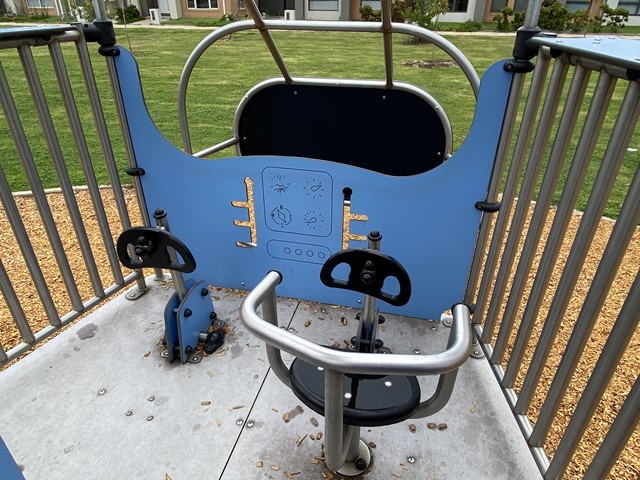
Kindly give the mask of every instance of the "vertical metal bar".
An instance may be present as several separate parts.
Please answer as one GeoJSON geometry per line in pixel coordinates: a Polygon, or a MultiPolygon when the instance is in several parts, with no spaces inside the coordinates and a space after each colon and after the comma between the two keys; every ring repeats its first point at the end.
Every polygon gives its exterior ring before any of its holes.
{"type": "MultiPolygon", "coordinates": [[[[265,343],[269,364],[274,373],[286,386],[290,387],[290,383],[289,370],[283,361],[280,350],[267,342],[265,343]]],[[[275,286],[267,295],[262,303],[262,310],[264,320],[277,327],[278,327],[277,299],[275,286]]],[[[269,275],[274,274],[280,276],[280,274],[276,272],[269,272],[269,275]]]]}
{"type": "MultiPolygon", "coordinates": [[[[631,81],[628,89],[582,218],[550,308],[541,337],[554,339],[570,300],[605,208],[629,143],[633,135],[640,113],[640,83],[631,81]],[[554,336],[545,337],[545,330],[549,330],[554,336]]],[[[530,439],[531,443],[541,446],[549,431],[562,397],[565,392],[597,317],[598,312],[592,300],[582,305],[586,315],[580,315],[545,400],[530,439]]],[[[602,275],[606,275],[607,268],[617,268],[623,259],[624,250],[603,258],[597,272],[602,275]]],[[[598,286],[603,289],[611,284],[615,272],[610,272],[611,279],[598,277],[593,279],[592,286],[598,286]]],[[[632,226],[637,225],[637,216],[618,219],[621,225],[616,224],[616,229],[628,227],[628,223],[635,221],[632,226]]],[[[634,209],[640,202],[638,190],[629,193],[634,209]]],[[[544,358],[548,356],[551,345],[540,342],[539,347],[543,348],[544,358]]],[[[610,242],[620,243],[619,239],[611,237],[610,242]]]]}
{"type": "MultiPolygon", "coordinates": [[[[112,238],[112,234],[103,204],[91,158],[78,112],[63,55],[59,43],[54,41],[48,45],[54,68],[74,140],[92,202],[95,215],[103,239],[103,243],[115,282],[120,285],[124,284],[124,279],[120,269],[117,255],[112,238]]],[[[104,296],[104,291],[96,292],[96,296],[104,296]]]]}
{"type": "MultiPolygon", "coordinates": [[[[570,268],[580,268],[582,253],[578,253],[577,248],[582,248],[586,250],[593,237],[594,222],[600,220],[602,209],[591,205],[594,202],[606,201],[602,196],[607,196],[620,165],[640,112],[640,84],[632,81],[628,87],[596,180],[570,254],[535,351],[528,371],[525,377],[515,411],[524,414],[528,409],[559,326],[561,312],[566,308],[566,297],[572,290],[570,268]],[[589,236],[581,240],[580,235],[589,236]]],[[[559,252],[558,248],[566,231],[587,167],[576,161],[571,168],[541,260],[524,316],[531,315],[536,318],[541,302],[559,252]]]]}
{"type": "MultiPolygon", "coordinates": [[[[56,308],[54,304],[45,279],[38,262],[27,232],[22,221],[20,214],[17,208],[5,175],[3,170],[0,168],[0,199],[6,215],[30,274],[37,292],[43,304],[50,325],[56,326],[60,325],[60,319],[56,308]]],[[[5,105],[4,98],[4,80],[6,80],[0,64],[0,92],[3,96],[3,106],[5,105]]],[[[26,143],[20,145],[21,148],[26,148],[26,143]]]]}
{"type": "Polygon", "coordinates": [[[384,47],[384,60],[385,70],[386,88],[393,88],[393,48],[391,27],[392,19],[392,15],[391,0],[382,0],[381,6],[383,43],[384,47]]]}
{"type": "MultiPolygon", "coordinates": [[[[126,156],[130,167],[137,168],[137,163],[135,153],[133,146],[127,118],[124,108],[120,85],[113,57],[105,57],[107,70],[112,88],[113,95],[125,149],[126,156]]],[[[134,176],[132,179],[140,213],[144,225],[151,225],[140,177],[134,176]]],[[[138,272],[137,285],[138,291],[146,291],[148,288],[141,270],[138,272]]],[[[163,278],[163,274],[161,269],[156,268],[155,271],[156,278],[163,278]]]]}
{"type": "Polygon", "coordinates": [[[105,3],[101,0],[92,0],[92,2],[94,9],[96,20],[108,20],[108,19],[105,8],[105,3]]]}
{"type": "MultiPolygon", "coordinates": [[[[547,474],[551,478],[561,478],[575,451],[621,359],[627,348],[640,321],[640,272],[636,278],[628,294],[624,304],[607,340],[600,356],[591,374],[588,382],[555,453],[547,474]]],[[[589,297],[581,312],[581,318],[587,321],[590,315],[597,316],[594,312],[594,308],[600,309],[615,275],[611,274],[606,279],[604,294],[597,289],[601,286],[594,281],[589,293],[589,297]],[[596,303],[587,307],[591,297],[597,297],[590,303],[596,303]]],[[[607,251],[612,251],[612,255],[616,255],[615,248],[622,246],[626,249],[626,245],[612,239],[607,246],[607,251]]],[[[640,199],[636,198],[635,210],[636,212],[635,225],[631,225],[631,235],[640,219],[640,199]]],[[[620,237],[627,235],[630,230],[626,227],[620,237]]],[[[636,179],[640,180],[639,169],[636,173],[636,179]]],[[[572,335],[569,345],[575,340],[572,335]]],[[[576,325],[581,326],[580,317],[576,325]]],[[[618,236],[614,231],[613,235],[618,236]]]]}
{"type": "Polygon", "coordinates": [[[610,428],[605,438],[585,475],[584,480],[599,480],[605,478],[636,428],[640,419],[640,375],[636,380],[632,388],[610,428]]]}
{"type": "MultiPolygon", "coordinates": [[[[547,215],[560,177],[572,136],[572,131],[564,131],[563,127],[564,113],[547,166],[514,279],[512,283],[499,334],[494,347],[495,360],[492,356],[492,362],[501,363],[509,341],[519,306],[531,272],[531,268],[546,221],[547,215]]],[[[580,139],[573,158],[574,162],[590,162],[605,115],[607,106],[615,86],[615,80],[603,73],[599,79],[586,121],[581,132],[580,139]]],[[[526,204],[517,208],[511,225],[509,239],[502,258],[516,255],[520,236],[525,224],[527,211],[537,183],[540,167],[531,168],[530,176],[525,180],[518,205],[522,199],[526,204]],[[512,239],[511,231],[518,231],[517,237],[512,239]]],[[[590,75],[581,76],[581,80],[572,84],[565,109],[575,115],[579,113],[590,75]]],[[[544,145],[539,151],[540,157],[544,156],[544,145]]],[[[500,305],[504,298],[504,292],[500,292],[500,305]]],[[[504,384],[510,387],[514,384],[504,384]]],[[[538,166],[543,162],[537,161],[538,166]]]]}
{"type": "Polygon", "coordinates": [[[344,438],[343,407],[344,373],[325,369],[325,435],[326,439],[325,446],[325,460],[327,467],[331,470],[335,471],[341,468],[345,462],[346,451],[343,447],[343,440],[351,440],[344,438]]]}
{"type": "MultiPolygon", "coordinates": [[[[186,296],[187,290],[182,272],[172,270],[171,273],[176,292],[180,301],[186,296]]],[[[154,217],[158,227],[162,228],[170,232],[170,228],[166,212],[163,210],[159,209],[154,212],[154,217]]],[[[175,250],[171,249],[169,251],[169,257],[172,263],[179,263],[175,250]]]]}
{"type": "MultiPolygon", "coordinates": [[[[486,343],[492,338],[497,321],[497,314],[486,315],[486,311],[489,292],[494,282],[494,277],[500,256],[500,251],[510,218],[519,181],[526,157],[527,148],[531,138],[550,61],[541,54],[538,59],[542,61],[541,68],[535,70],[529,95],[526,103],[520,128],[507,178],[502,200],[502,206],[494,228],[490,247],[474,313],[475,322],[485,321],[481,340],[486,343]]],[[[549,90],[550,94],[544,104],[541,115],[542,132],[538,131],[536,137],[541,143],[548,138],[548,131],[556,114],[558,102],[555,95],[560,96],[565,79],[566,67],[563,68],[564,62],[555,64],[551,77],[549,90]]],[[[507,281],[498,277],[498,282],[507,281]]]]}
{"type": "Polygon", "coordinates": [[[539,16],[543,2],[543,0],[528,0],[527,8],[523,25],[524,28],[529,29],[536,27],[538,24],[539,16]]]}
{"type": "Polygon", "coordinates": [[[34,335],[15,292],[11,281],[1,260],[0,261],[0,291],[3,296],[11,314],[15,324],[18,329],[22,339],[26,343],[32,344],[35,343],[35,339],[34,335]]]}
{"type": "MultiPolygon", "coordinates": [[[[72,223],[91,283],[96,296],[103,296],[104,292],[102,284],[78,206],[55,129],[30,47],[22,46],[18,50],[42,130],[50,154],[72,223]]],[[[64,95],[65,91],[60,93],[64,95]]]]}
{"type": "MultiPolygon", "coordinates": [[[[516,119],[525,78],[525,74],[514,74],[512,80],[503,124],[487,193],[487,201],[492,203],[497,201],[510,144],[516,119]]],[[[474,250],[474,254],[467,284],[465,291],[464,302],[469,305],[477,303],[474,299],[483,266],[484,254],[490,233],[493,216],[483,213],[474,250]]],[[[474,315],[474,323],[480,323],[481,318],[474,315]]]]}
{"type": "MultiPolygon", "coordinates": [[[[0,67],[0,92],[3,110],[21,161],[46,231],[47,235],[60,269],[61,274],[74,309],[81,311],[82,307],[82,301],[79,294],[66,256],[58,233],[39,177],[34,162],[16,107],[11,94],[4,70],[0,67]]],[[[49,316],[50,322],[59,322],[57,312],[54,317],[49,316]]],[[[7,191],[11,192],[7,184],[7,191]]]]}
{"type": "Polygon", "coordinates": [[[245,6],[252,17],[261,36],[273,58],[287,84],[291,84],[292,80],[285,63],[264,21],[254,0],[245,0],[245,6]]]}
{"type": "Polygon", "coordinates": [[[122,187],[117,169],[117,165],[108,132],[91,62],[88,52],[86,43],[83,39],[75,43],[78,56],[95,124],[108,173],[121,223],[123,229],[129,228],[131,224],[127,206],[122,191],[122,187]]]}

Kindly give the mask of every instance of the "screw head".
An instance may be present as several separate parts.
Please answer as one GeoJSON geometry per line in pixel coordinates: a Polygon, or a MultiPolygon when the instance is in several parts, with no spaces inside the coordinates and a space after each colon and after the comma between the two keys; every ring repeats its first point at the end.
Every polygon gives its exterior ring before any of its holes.
{"type": "Polygon", "coordinates": [[[408,456],[407,458],[407,462],[411,464],[414,464],[416,460],[415,457],[411,456],[408,456]]]}
{"type": "Polygon", "coordinates": [[[192,311],[189,309],[185,309],[183,313],[183,316],[187,318],[191,316],[192,315],[192,311]]]}
{"type": "Polygon", "coordinates": [[[100,389],[98,392],[98,395],[104,395],[106,393],[106,389],[102,388],[104,389],[100,389]]]}
{"type": "Polygon", "coordinates": [[[352,394],[350,393],[345,393],[344,396],[345,398],[350,399],[352,398],[352,394]]]}
{"type": "Polygon", "coordinates": [[[367,463],[363,458],[359,458],[355,461],[355,465],[357,469],[362,471],[366,469],[367,465],[367,463]]]}
{"type": "Polygon", "coordinates": [[[150,396],[149,398],[148,396],[148,401],[151,402],[153,402],[155,398],[154,396],[150,396]]]}
{"type": "Polygon", "coordinates": [[[151,415],[147,416],[147,421],[149,421],[153,420],[154,417],[151,415]]]}
{"type": "Polygon", "coordinates": [[[130,410],[128,410],[125,415],[127,416],[131,416],[133,412],[130,410]]]}
{"type": "Polygon", "coordinates": [[[420,352],[420,350],[418,349],[414,349],[414,354],[419,354],[420,352]]]}
{"type": "Polygon", "coordinates": [[[247,428],[252,428],[254,425],[254,421],[252,420],[248,420],[246,424],[247,428]]]}
{"type": "Polygon", "coordinates": [[[202,288],[200,294],[201,292],[201,296],[206,296],[209,292],[207,288],[202,288]]]}
{"type": "Polygon", "coordinates": [[[236,421],[236,425],[241,426],[244,424],[244,423],[243,419],[237,419],[236,421]]]}

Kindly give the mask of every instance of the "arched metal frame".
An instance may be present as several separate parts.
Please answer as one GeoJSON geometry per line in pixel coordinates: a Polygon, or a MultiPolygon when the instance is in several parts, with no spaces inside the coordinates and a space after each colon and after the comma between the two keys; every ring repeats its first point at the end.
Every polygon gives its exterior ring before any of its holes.
{"type": "MultiPolygon", "coordinates": [[[[181,75],[178,92],[178,111],[184,149],[188,153],[193,153],[186,113],[186,97],[189,80],[196,64],[207,49],[223,37],[241,31],[258,29],[282,74],[281,82],[292,85],[343,85],[393,89],[407,89],[407,84],[393,82],[393,57],[391,35],[395,33],[416,37],[441,49],[461,68],[469,82],[476,99],[478,94],[480,79],[470,62],[455,45],[433,32],[414,25],[393,23],[390,20],[390,0],[383,0],[382,10],[383,18],[382,22],[352,22],[263,20],[253,0],[247,2],[247,9],[254,19],[229,24],[207,35],[194,49],[186,62],[181,75]],[[386,78],[381,81],[365,81],[337,79],[314,79],[303,77],[292,77],[268,30],[382,33],[384,40],[384,59],[386,78]]],[[[234,137],[198,152],[194,156],[203,157],[239,143],[237,128],[234,129],[234,137]]],[[[447,157],[451,152],[451,127],[448,119],[444,123],[447,134],[447,157]]],[[[428,103],[432,104],[427,93],[422,91],[422,96],[428,103]]],[[[238,115],[242,105],[236,113],[235,126],[237,127],[238,115]]],[[[421,89],[414,87],[413,93],[421,89]]]]}

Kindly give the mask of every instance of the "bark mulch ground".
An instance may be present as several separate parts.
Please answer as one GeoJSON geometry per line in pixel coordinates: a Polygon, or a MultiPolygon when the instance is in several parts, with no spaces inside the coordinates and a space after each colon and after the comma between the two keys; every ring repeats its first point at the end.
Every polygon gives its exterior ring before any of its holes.
{"type": "MultiPolygon", "coordinates": [[[[555,451],[625,298],[632,282],[640,268],[640,230],[638,230],[627,252],[621,268],[598,319],[588,345],[545,445],[545,449],[550,456],[555,451]]],[[[566,474],[567,479],[581,478],[640,371],[640,332],[636,332],[609,386],[566,474]]],[[[614,224],[611,220],[603,219],[560,330],[555,346],[529,414],[534,423],[565,347],[614,224]]],[[[2,263],[7,271],[33,330],[36,331],[49,324],[21,254],[4,212],[0,207],[0,241],[2,245],[2,263]]],[[[71,308],[66,290],[32,197],[27,196],[15,198],[58,312],[67,313],[71,308]]],[[[58,194],[50,194],[47,198],[60,232],[61,240],[66,252],[82,298],[87,299],[93,295],[93,288],[84,268],[83,259],[62,196],[58,194]]],[[[97,224],[88,192],[79,190],[75,196],[87,226],[87,234],[105,287],[112,283],[112,268],[106,259],[102,236],[97,224]]],[[[640,434],[636,430],[608,478],[635,480],[640,477],[640,434]]],[[[544,319],[554,292],[580,220],[580,215],[576,213],[547,293],[547,298],[538,318],[544,319]]],[[[4,300],[0,304],[0,340],[5,350],[9,350],[21,341],[4,300]]],[[[111,225],[120,225],[111,190],[101,190],[102,198],[111,225]]],[[[131,189],[125,189],[125,196],[131,212],[135,212],[135,195],[131,189]]],[[[131,218],[131,224],[140,224],[139,218],[131,218]]],[[[548,220],[550,226],[554,211],[550,210],[548,220]]],[[[120,233],[119,228],[111,233],[114,238],[120,233]]],[[[521,374],[516,390],[520,388],[523,374],[521,374]]],[[[528,365],[532,350],[524,361],[528,365]]],[[[537,333],[542,326],[536,325],[537,333]]]]}

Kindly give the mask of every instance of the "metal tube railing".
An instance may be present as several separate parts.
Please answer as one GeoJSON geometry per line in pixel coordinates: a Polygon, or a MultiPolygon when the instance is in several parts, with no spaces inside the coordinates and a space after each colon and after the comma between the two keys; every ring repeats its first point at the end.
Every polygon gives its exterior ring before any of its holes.
{"type": "MultiPolygon", "coordinates": [[[[555,410],[566,389],[586,344],[630,243],[640,221],[640,168],[638,168],[629,189],[629,194],[626,198],[578,318],[574,329],[542,410],[545,414],[545,407],[555,410]]],[[[636,278],[628,294],[627,299],[609,336],[582,396],[574,412],[556,452],[548,472],[549,478],[557,478],[565,470],[583,435],[631,339],[640,320],[640,273],[636,278]]]]}

